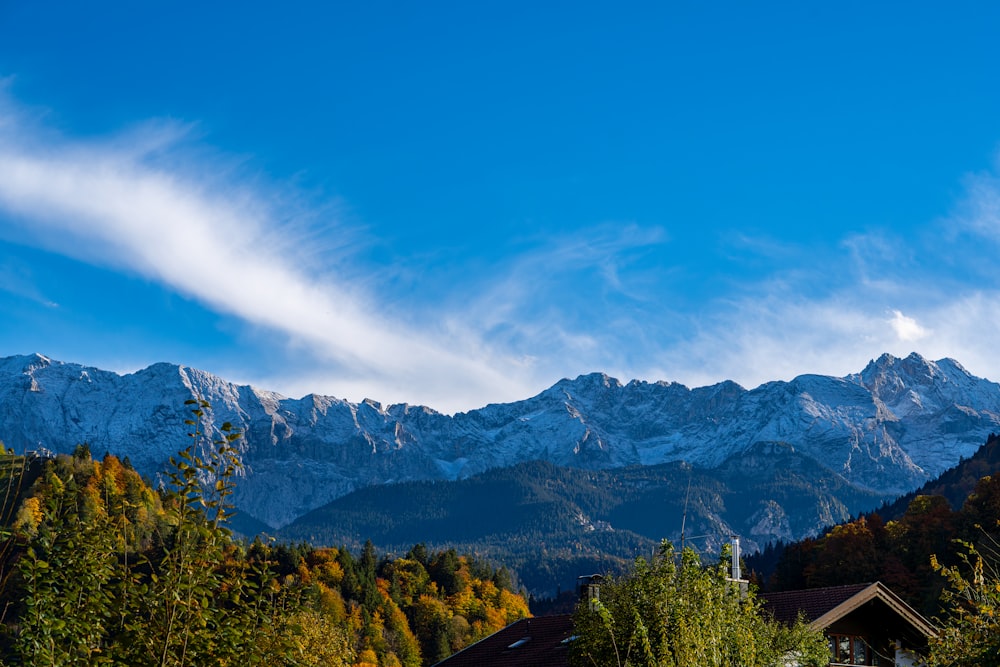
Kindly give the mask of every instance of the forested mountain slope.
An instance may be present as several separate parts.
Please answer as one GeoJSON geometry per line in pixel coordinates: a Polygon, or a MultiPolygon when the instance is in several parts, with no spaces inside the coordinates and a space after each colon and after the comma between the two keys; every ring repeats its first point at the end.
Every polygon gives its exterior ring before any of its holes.
{"type": "Polygon", "coordinates": [[[938,597],[946,581],[935,569],[933,563],[949,566],[962,565],[961,556],[968,551],[961,542],[972,545],[992,561],[991,568],[1000,566],[1000,438],[993,435],[977,452],[920,489],[859,517],[830,528],[821,535],[794,542],[768,545],[762,553],[746,558],[748,567],[755,571],[761,584],[770,590],[785,590],[880,580],[917,608],[930,615],[938,608],[938,597]]]}
{"type": "Polygon", "coordinates": [[[651,554],[663,538],[680,544],[682,523],[690,544],[712,553],[733,534],[742,534],[746,550],[756,550],[761,535],[774,540],[780,535],[816,531],[878,505],[886,496],[851,488],[843,479],[788,448],[770,444],[767,451],[744,455],[716,469],[701,469],[678,463],[593,471],[558,467],[548,462],[533,462],[490,471],[456,482],[409,482],[361,489],[311,512],[276,533],[289,541],[305,540],[315,544],[359,544],[368,538],[385,550],[401,552],[416,541],[480,553],[517,570],[523,583],[536,595],[553,595],[557,587],[572,587],[578,575],[617,568],[635,556],[651,554]],[[760,497],[776,498],[760,509],[760,497]]]}

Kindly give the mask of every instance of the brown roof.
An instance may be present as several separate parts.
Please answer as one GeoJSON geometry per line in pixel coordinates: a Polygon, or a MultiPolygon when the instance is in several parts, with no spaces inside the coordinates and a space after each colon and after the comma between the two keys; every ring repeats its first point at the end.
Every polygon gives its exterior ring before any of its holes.
{"type": "Polygon", "coordinates": [[[826,629],[838,620],[875,601],[891,610],[914,631],[926,638],[937,634],[934,626],[882,583],[871,583],[762,594],[765,610],[770,612],[776,620],[787,623],[793,623],[801,612],[813,628],[826,629]]]}
{"type": "Polygon", "coordinates": [[[494,665],[508,667],[567,667],[568,640],[573,636],[573,624],[572,615],[555,615],[521,619],[438,663],[435,667],[486,667],[494,665]]]}
{"type": "Polygon", "coordinates": [[[870,586],[872,584],[864,583],[832,587],[759,594],[764,600],[764,610],[772,614],[775,620],[790,624],[797,620],[800,611],[808,622],[814,621],[844,602],[870,586]]]}

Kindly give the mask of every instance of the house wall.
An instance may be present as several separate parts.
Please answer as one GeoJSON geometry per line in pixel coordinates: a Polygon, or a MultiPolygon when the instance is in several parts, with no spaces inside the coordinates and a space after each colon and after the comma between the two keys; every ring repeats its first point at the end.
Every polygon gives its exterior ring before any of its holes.
{"type": "Polygon", "coordinates": [[[896,649],[895,663],[896,667],[917,667],[924,664],[918,660],[917,656],[909,651],[901,649],[896,649]]]}

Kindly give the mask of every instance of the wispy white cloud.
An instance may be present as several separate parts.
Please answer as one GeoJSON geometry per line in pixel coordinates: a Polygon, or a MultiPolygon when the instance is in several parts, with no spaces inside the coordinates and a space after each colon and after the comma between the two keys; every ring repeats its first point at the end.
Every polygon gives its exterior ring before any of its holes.
{"type": "Polygon", "coordinates": [[[771,380],[788,379],[805,372],[841,375],[856,369],[866,362],[871,350],[892,351],[885,345],[888,337],[878,340],[879,333],[885,329],[884,324],[877,324],[850,301],[834,296],[814,300],[804,299],[791,292],[777,294],[748,296],[719,308],[695,325],[696,333],[672,345],[657,357],[657,371],[662,377],[679,380],[692,387],[732,379],[749,388],[771,380]]]}
{"type": "MultiPolygon", "coordinates": [[[[853,372],[882,352],[956,357],[972,371],[1000,380],[1000,358],[990,334],[1000,328],[1000,291],[984,284],[972,286],[937,270],[965,252],[970,263],[988,262],[981,247],[1000,242],[1000,179],[988,173],[969,177],[966,195],[943,228],[959,227],[976,242],[940,235],[927,242],[932,225],[904,240],[878,230],[848,236],[832,249],[800,247],[780,239],[756,239],[741,235],[719,249],[720,267],[732,273],[693,307],[689,295],[712,269],[671,262],[673,242],[663,227],[611,223],[554,236],[515,240],[503,260],[433,267],[434,296],[411,304],[370,276],[389,270],[352,261],[352,253],[364,240],[357,227],[340,222],[344,206],[339,202],[319,205],[253,174],[233,158],[221,159],[192,139],[197,128],[173,123],[148,123],[113,137],[72,140],[46,129],[3,94],[0,90],[0,233],[87,262],[123,270],[156,281],[215,310],[277,334],[316,363],[296,377],[237,377],[294,394],[318,390],[348,398],[420,402],[442,410],[470,409],[491,402],[523,398],[564,376],[600,369],[624,379],[678,380],[695,387],[729,378],[748,386],[809,372],[841,375],[853,372]]],[[[415,258],[399,274],[423,275],[415,258]]]]}
{"type": "Polygon", "coordinates": [[[309,350],[343,380],[344,395],[357,396],[356,391],[388,400],[409,398],[406,388],[420,387],[420,398],[443,409],[470,407],[461,398],[489,393],[511,399],[519,395],[525,385],[509,368],[504,357],[483,346],[447,338],[444,331],[417,330],[380,316],[376,299],[354,285],[338,280],[332,270],[320,275],[312,271],[303,234],[282,224],[284,217],[264,196],[222,175],[206,178],[206,164],[184,162],[184,128],[169,123],[132,130],[127,137],[71,141],[38,127],[7,99],[2,103],[4,121],[0,127],[0,208],[9,224],[16,220],[19,239],[90,262],[123,269],[162,283],[218,311],[282,333],[309,350]]]}
{"type": "Polygon", "coordinates": [[[634,338],[647,311],[656,311],[658,320],[666,315],[665,295],[656,291],[673,269],[647,259],[670,241],[662,227],[642,227],[633,223],[607,223],[562,234],[523,240],[497,265],[487,267],[449,295],[448,326],[455,333],[511,351],[531,373],[537,383],[550,383],[564,376],[597,370],[616,372],[627,367],[618,358],[630,349],[640,354],[650,345],[663,345],[663,340],[639,343],[634,338]]]}
{"type": "Polygon", "coordinates": [[[925,338],[931,333],[928,330],[919,324],[914,318],[906,316],[900,310],[892,310],[892,318],[888,322],[900,340],[906,342],[915,342],[925,338]]]}
{"type": "Polygon", "coordinates": [[[644,375],[676,379],[695,386],[732,378],[749,387],[774,379],[788,379],[805,372],[844,375],[861,369],[868,360],[885,351],[902,357],[914,350],[930,358],[955,357],[972,372],[1000,381],[1000,353],[993,334],[1000,326],[1000,286],[992,278],[993,257],[1000,242],[1000,177],[987,173],[970,176],[952,215],[943,220],[920,221],[904,239],[879,230],[849,235],[840,243],[841,254],[815,253],[803,247],[797,261],[746,287],[745,293],[714,301],[692,324],[692,333],[683,339],[665,345],[644,375]]]}
{"type": "Polygon", "coordinates": [[[24,299],[52,308],[59,308],[58,304],[47,297],[37,283],[28,267],[18,264],[6,263],[8,264],[0,264],[0,290],[24,299]]]}
{"type": "Polygon", "coordinates": [[[559,238],[525,251],[505,267],[492,287],[470,305],[471,321],[483,324],[477,335],[536,353],[531,363],[540,376],[552,378],[600,369],[624,379],[677,380],[694,387],[731,378],[748,387],[805,373],[844,375],[854,372],[885,351],[902,357],[915,350],[931,358],[954,357],[976,373],[1000,379],[1000,357],[988,332],[1000,325],[1000,292],[966,280],[954,268],[985,262],[983,239],[991,236],[991,202],[1000,201],[1000,179],[975,178],[951,220],[917,223],[905,238],[880,229],[852,233],[833,246],[818,248],[739,234],[719,250],[728,260],[719,267],[732,273],[724,291],[708,292],[702,304],[673,307],[678,295],[692,288],[686,266],[653,263],[630,273],[627,265],[635,250],[667,244],[666,232],[636,228],[622,235],[616,227],[585,230],[580,239],[559,238]],[[976,237],[971,244],[944,238],[938,229],[954,226],[959,216],[976,237]],[[751,267],[752,279],[740,274],[741,267],[751,267]],[[968,211],[980,211],[980,218],[970,217],[968,211]]]}
{"type": "MultiPolygon", "coordinates": [[[[965,179],[965,195],[956,208],[956,212],[948,220],[950,231],[965,230],[977,236],[996,242],[1000,242],[1000,175],[995,171],[986,171],[967,175],[965,179]]],[[[998,159],[998,170],[1000,170],[1000,159],[998,159]]]]}

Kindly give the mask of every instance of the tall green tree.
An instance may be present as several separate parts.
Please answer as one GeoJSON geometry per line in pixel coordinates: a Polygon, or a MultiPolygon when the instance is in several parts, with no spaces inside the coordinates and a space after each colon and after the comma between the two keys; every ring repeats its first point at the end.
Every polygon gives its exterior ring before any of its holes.
{"type": "Polygon", "coordinates": [[[767,667],[785,665],[790,659],[801,665],[818,666],[828,664],[828,649],[822,633],[810,630],[802,621],[789,628],[767,617],[753,591],[743,590],[727,578],[726,555],[715,565],[703,566],[697,554],[689,548],[678,554],[666,540],[653,560],[637,559],[629,573],[602,582],[598,600],[581,602],[575,614],[577,638],[571,645],[571,664],[629,667],[678,667],[692,665],[707,667],[767,667]]]}
{"type": "Polygon", "coordinates": [[[124,665],[135,666],[263,664],[292,664],[301,644],[290,639],[302,628],[292,613],[303,607],[296,585],[278,586],[267,557],[250,557],[247,548],[234,540],[224,524],[236,466],[232,443],[241,436],[225,423],[217,440],[206,439],[203,423],[209,406],[201,400],[192,404],[192,446],[180,453],[161,502],[154,492],[135,487],[137,475],[109,456],[97,464],[86,447],[79,447],[72,457],[61,456],[49,461],[13,525],[24,541],[23,553],[13,555],[18,579],[2,591],[13,607],[5,658],[16,665],[124,665]]]}
{"type": "MultiPolygon", "coordinates": [[[[44,482],[48,490],[37,531],[17,565],[24,592],[24,609],[14,649],[26,665],[89,665],[107,662],[102,650],[109,627],[113,601],[112,588],[117,563],[114,552],[114,539],[107,517],[97,513],[85,512],[76,479],[72,476],[65,482],[52,470],[48,470],[44,482]]],[[[83,460],[74,458],[74,464],[83,460]]]]}
{"type": "Polygon", "coordinates": [[[208,439],[206,422],[209,405],[203,400],[185,402],[191,407],[192,418],[185,421],[191,428],[192,445],[179,453],[169,474],[171,488],[166,504],[165,526],[155,551],[142,557],[132,613],[123,629],[123,640],[117,644],[126,663],[161,667],[188,665],[279,664],[291,648],[276,640],[272,630],[287,623],[277,596],[286,593],[268,585],[274,580],[266,562],[248,560],[244,546],[235,543],[224,523],[231,509],[228,500],[233,488],[233,477],[239,465],[232,443],[242,436],[228,422],[221,425],[218,438],[208,439]]]}

